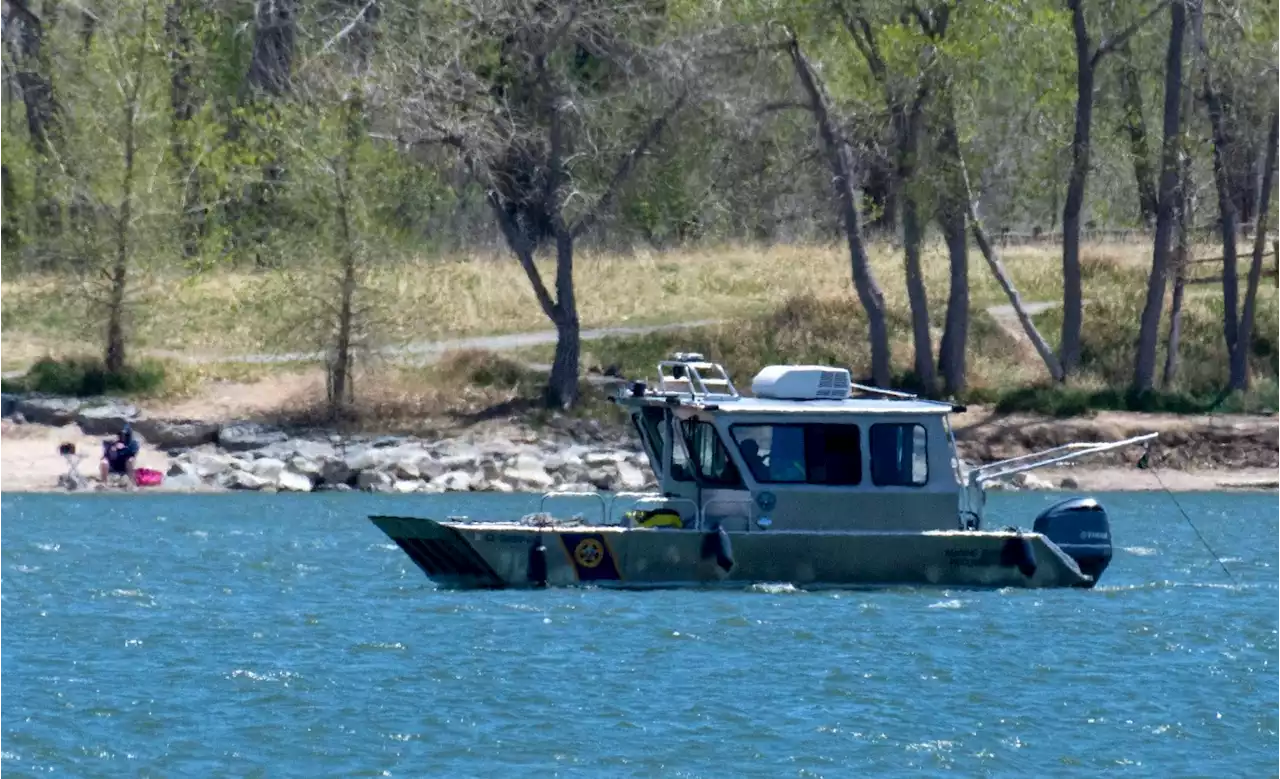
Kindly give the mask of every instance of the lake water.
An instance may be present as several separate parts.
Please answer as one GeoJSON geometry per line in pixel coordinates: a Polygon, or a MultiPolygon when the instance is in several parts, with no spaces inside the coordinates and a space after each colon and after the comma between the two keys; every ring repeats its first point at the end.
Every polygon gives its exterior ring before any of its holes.
{"type": "MultiPolygon", "coordinates": [[[[0,534],[3,698],[0,767],[5,776],[539,776],[813,777],[888,776],[1276,776],[1278,676],[1277,505],[1276,495],[1185,495],[1178,498],[1237,579],[1232,584],[1163,493],[1100,496],[1112,514],[1117,553],[1098,590],[976,592],[929,589],[807,593],[767,587],[739,592],[451,592],[435,590],[409,559],[364,518],[369,511],[508,517],[533,509],[530,496],[381,496],[349,495],[90,496],[3,495],[0,534]]],[[[1059,495],[992,495],[990,522],[1024,524],[1059,495]]]]}

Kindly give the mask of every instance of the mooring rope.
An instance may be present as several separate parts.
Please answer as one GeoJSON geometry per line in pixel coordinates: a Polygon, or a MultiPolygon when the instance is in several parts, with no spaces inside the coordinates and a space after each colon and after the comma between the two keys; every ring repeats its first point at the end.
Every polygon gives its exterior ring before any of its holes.
{"type": "Polygon", "coordinates": [[[1150,441],[1144,447],[1144,453],[1137,463],[1138,469],[1149,470],[1156,479],[1162,490],[1170,499],[1212,557],[1216,561],[1233,584],[1238,583],[1235,577],[1227,567],[1219,555],[1215,552],[1171,490],[1165,485],[1157,469],[1150,465],[1150,441]]]}

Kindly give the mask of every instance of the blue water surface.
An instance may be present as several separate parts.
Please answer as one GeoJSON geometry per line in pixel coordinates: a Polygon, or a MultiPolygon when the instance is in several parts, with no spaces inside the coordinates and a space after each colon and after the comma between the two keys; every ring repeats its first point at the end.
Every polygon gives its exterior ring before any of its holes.
{"type": "MultiPolygon", "coordinates": [[[[1112,515],[1117,555],[1097,590],[987,591],[924,589],[811,593],[763,586],[738,592],[561,590],[534,592],[441,592],[364,517],[371,512],[512,518],[537,506],[530,496],[208,495],[99,496],[3,495],[0,531],[3,696],[0,768],[6,776],[493,776],[849,777],[854,776],[1276,776],[1278,677],[1277,496],[1190,494],[1178,498],[1235,577],[1228,579],[1165,494],[1101,495],[1112,515]]],[[[993,495],[989,522],[1025,525],[1058,495],[993,495]]]]}

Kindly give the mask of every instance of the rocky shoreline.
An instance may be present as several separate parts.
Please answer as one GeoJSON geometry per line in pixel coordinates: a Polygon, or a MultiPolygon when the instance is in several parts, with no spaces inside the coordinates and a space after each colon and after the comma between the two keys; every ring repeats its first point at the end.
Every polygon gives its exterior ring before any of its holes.
{"type": "MultiPolygon", "coordinates": [[[[138,465],[164,471],[163,484],[147,491],[361,491],[403,494],[457,492],[645,491],[658,486],[636,437],[585,419],[535,430],[517,420],[469,428],[456,435],[435,438],[401,435],[346,435],[323,429],[294,430],[251,421],[209,421],[152,415],[125,401],[5,395],[2,399],[7,470],[25,471],[22,478],[5,477],[5,490],[107,490],[97,479],[97,453],[89,451],[128,422],[144,444],[138,465]],[[74,478],[54,452],[61,441],[77,440],[84,458],[74,478]]],[[[1151,458],[1166,473],[1183,473],[1186,488],[1273,488],[1277,454],[1275,419],[1201,421],[1172,418],[1041,420],[1007,418],[979,420],[957,430],[957,442],[966,461],[978,463],[1009,457],[1075,440],[1114,440],[1159,426],[1164,447],[1151,458]]],[[[1119,450],[1075,470],[1021,474],[994,489],[1028,490],[1088,488],[1087,471],[1116,470],[1101,481],[1113,489],[1164,489],[1167,479],[1148,484],[1132,469],[1142,450],[1119,450]]]]}
{"type": "MultiPolygon", "coordinates": [[[[214,423],[197,420],[150,417],[132,404],[115,401],[84,402],[66,398],[5,398],[4,416],[13,423],[63,428],[74,424],[85,436],[113,436],[127,421],[145,448],[162,452],[168,458],[162,488],[170,490],[333,491],[358,490],[401,494],[455,492],[638,491],[658,486],[639,445],[588,421],[574,434],[506,428],[483,435],[464,435],[435,441],[411,436],[341,435],[324,431],[291,431],[255,422],[214,423]]],[[[103,489],[97,479],[73,481],[63,476],[57,485],[69,489],[103,489]]]]}

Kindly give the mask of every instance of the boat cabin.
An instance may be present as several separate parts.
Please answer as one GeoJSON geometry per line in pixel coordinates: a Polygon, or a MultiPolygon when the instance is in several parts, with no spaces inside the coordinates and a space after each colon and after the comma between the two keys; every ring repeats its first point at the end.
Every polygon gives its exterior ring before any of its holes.
{"type": "Polygon", "coordinates": [[[750,398],[739,393],[722,367],[695,354],[681,354],[660,363],[656,388],[638,380],[624,387],[615,401],[628,408],[659,484],[667,509],[680,512],[684,527],[723,528],[729,531],[849,530],[956,530],[963,481],[947,416],[954,410],[948,403],[918,399],[911,395],[853,384],[847,370],[818,366],[768,366],[753,379],[750,398]]]}

